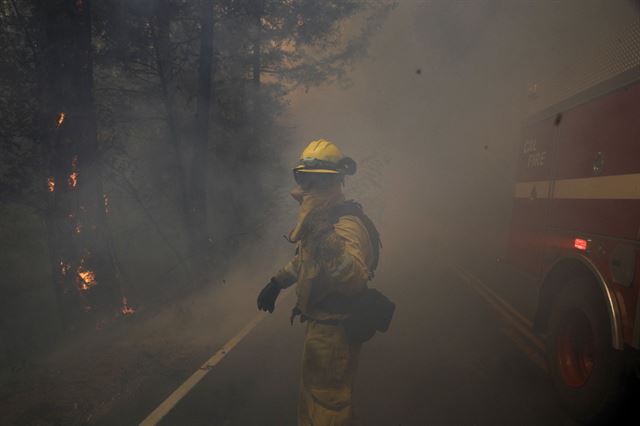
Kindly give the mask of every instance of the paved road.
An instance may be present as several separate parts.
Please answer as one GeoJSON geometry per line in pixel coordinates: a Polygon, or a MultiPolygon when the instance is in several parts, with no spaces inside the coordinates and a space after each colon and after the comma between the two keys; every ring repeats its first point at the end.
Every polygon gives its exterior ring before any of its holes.
{"type": "MultiPolygon", "coordinates": [[[[387,295],[397,303],[397,310],[392,327],[387,334],[378,335],[363,348],[356,391],[357,407],[366,426],[458,425],[575,425],[557,405],[543,370],[513,341],[512,334],[492,308],[447,265],[447,260],[425,255],[430,261],[420,265],[396,260],[393,270],[376,278],[387,295]]],[[[281,302],[276,313],[261,323],[202,381],[165,418],[160,425],[280,426],[295,425],[303,326],[290,326],[287,319],[292,299],[281,302]]]]}

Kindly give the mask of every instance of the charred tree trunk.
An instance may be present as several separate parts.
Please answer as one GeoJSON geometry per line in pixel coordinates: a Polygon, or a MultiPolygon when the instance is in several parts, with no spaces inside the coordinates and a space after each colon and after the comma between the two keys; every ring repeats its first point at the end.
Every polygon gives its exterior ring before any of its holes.
{"type": "Polygon", "coordinates": [[[91,0],[47,0],[39,3],[44,26],[43,40],[44,54],[41,71],[46,73],[43,83],[42,124],[48,143],[49,184],[50,198],[46,217],[54,287],[63,321],[69,327],[90,316],[97,321],[110,317],[119,304],[120,290],[115,276],[113,260],[106,241],[105,226],[106,221],[99,163],[99,149],[97,136],[95,103],[93,97],[93,74],[91,32],[91,0]]]}
{"type": "Polygon", "coordinates": [[[195,136],[193,145],[191,167],[189,226],[190,248],[190,256],[194,265],[195,273],[198,285],[204,284],[208,277],[209,267],[212,260],[208,258],[209,236],[207,221],[207,154],[209,142],[210,107],[212,100],[213,43],[214,15],[215,0],[201,0],[201,25],[198,79],[197,111],[195,121],[195,136]]]}

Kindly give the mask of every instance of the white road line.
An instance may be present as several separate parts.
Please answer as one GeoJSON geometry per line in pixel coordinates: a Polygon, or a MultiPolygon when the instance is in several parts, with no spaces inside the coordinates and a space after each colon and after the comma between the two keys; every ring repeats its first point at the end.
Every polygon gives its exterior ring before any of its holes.
{"type": "Polygon", "coordinates": [[[517,346],[538,366],[545,370],[544,359],[541,353],[544,353],[544,342],[531,332],[531,322],[523,316],[514,308],[473,275],[459,266],[451,264],[450,268],[484,299],[498,314],[509,327],[512,332],[506,333],[517,346]]]}
{"type": "MultiPolygon", "coordinates": [[[[237,345],[244,338],[267,316],[267,312],[262,312],[257,315],[247,324],[232,338],[228,341],[182,384],[165,400],[139,424],[141,426],[150,426],[157,425],[178,403],[182,399],[237,345]]],[[[291,294],[291,291],[285,290],[279,300],[282,301],[287,294],[291,294]]]]}
{"type": "Polygon", "coordinates": [[[539,350],[544,351],[545,347],[544,342],[534,334],[532,332],[533,326],[532,322],[527,319],[523,316],[507,302],[490,289],[478,279],[467,272],[467,275],[472,278],[472,282],[470,284],[475,287],[476,291],[484,294],[481,294],[490,304],[503,313],[503,317],[519,330],[521,334],[537,347],[539,350]]]}
{"type": "Polygon", "coordinates": [[[548,371],[547,370],[546,362],[544,356],[525,339],[519,331],[514,329],[509,323],[505,321],[503,326],[504,332],[514,343],[537,367],[544,371],[548,371]]]}
{"type": "Polygon", "coordinates": [[[472,273],[466,272],[469,278],[473,279],[474,283],[480,287],[485,291],[495,300],[505,308],[512,315],[518,319],[530,329],[534,328],[533,327],[533,323],[529,319],[525,317],[495,292],[481,281],[481,280],[471,274],[472,273]]]}

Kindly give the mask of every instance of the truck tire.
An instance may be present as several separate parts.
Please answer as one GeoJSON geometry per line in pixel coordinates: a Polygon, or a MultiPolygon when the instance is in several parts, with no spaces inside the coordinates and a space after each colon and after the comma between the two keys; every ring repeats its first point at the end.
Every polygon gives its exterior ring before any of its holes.
{"type": "Polygon", "coordinates": [[[612,345],[610,321],[603,295],[594,283],[585,279],[568,282],[554,300],[552,305],[547,342],[547,359],[549,371],[554,387],[563,406],[579,421],[590,424],[598,424],[613,418],[623,398],[626,380],[622,351],[615,350],[612,345]]]}

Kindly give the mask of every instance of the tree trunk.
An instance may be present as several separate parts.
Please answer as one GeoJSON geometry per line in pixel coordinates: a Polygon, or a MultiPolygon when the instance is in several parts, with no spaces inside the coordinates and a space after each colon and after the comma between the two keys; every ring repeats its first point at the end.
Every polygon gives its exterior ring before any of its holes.
{"type": "MultiPolygon", "coordinates": [[[[264,14],[264,0],[256,0],[254,15],[254,32],[253,39],[252,72],[253,94],[254,98],[253,105],[253,131],[255,138],[260,137],[262,116],[261,87],[261,72],[262,68],[261,61],[262,23],[262,18],[264,14]]],[[[256,142],[260,139],[255,139],[256,142]]]]}
{"type": "Polygon", "coordinates": [[[261,51],[262,35],[262,20],[264,13],[264,0],[254,0],[250,4],[248,12],[250,19],[250,28],[249,32],[252,51],[250,56],[251,70],[251,80],[249,83],[249,107],[247,115],[249,119],[248,126],[248,137],[247,146],[240,155],[239,159],[244,162],[250,163],[255,161],[261,147],[262,129],[261,77],[262,65],[261,51]]]}
{"type": "Polygon", "coordinates": [[[110,317],[119,304],[120,291],[105,235],[105,217],[99,159],[95,105],[93,97],[93,74],[91,32],[91,0],[44,0],[40,2],[45,30],[43,36],[44,57],[42,71],[46,73],[43,86],[43,133],[49,141],[48,150],[50,198],[46,217],[54,287],[63,321],[68,326],[87,321],[87,314],[97,321],[110,317]]]}
{"type": "Polygon", "coordinates": [[[215,0],[201,0],[201,20],[200,51],[198,77],[198,86],[197,109],[195,121],[195,136],[193,145],[191,166],[189,226],[190,242],[190,256],[194,264],[196,277],[199,285],[205,284],[208,277],[210,261],[208,257],[209,247],[209,235],[207,223],[207,154],[209,142],[209,129],[210,107],[212,100],[213,43],[214,12],[215,0]]]}
{"type": "Polygon", "coordinates": [[[178,119],[176,114],[172,92],[170,85],[171,54],[170,43],[170,15],[169,0],[156,0],[154,31],[152,42],[156,59],[156,66],[161,87],[163,102],[167,118],[167,124],[169,132],[169,141],[173,149],[179,196],[180,213],[187,239],[187,248],[189,252],[187,268],[189,281],[193,284],[194,278],[194,261],[191,257],[192,240],[191,235],[191,212],[188,182],[188,178],[184,163],[184,157],[178,127],[178,119]]]}

